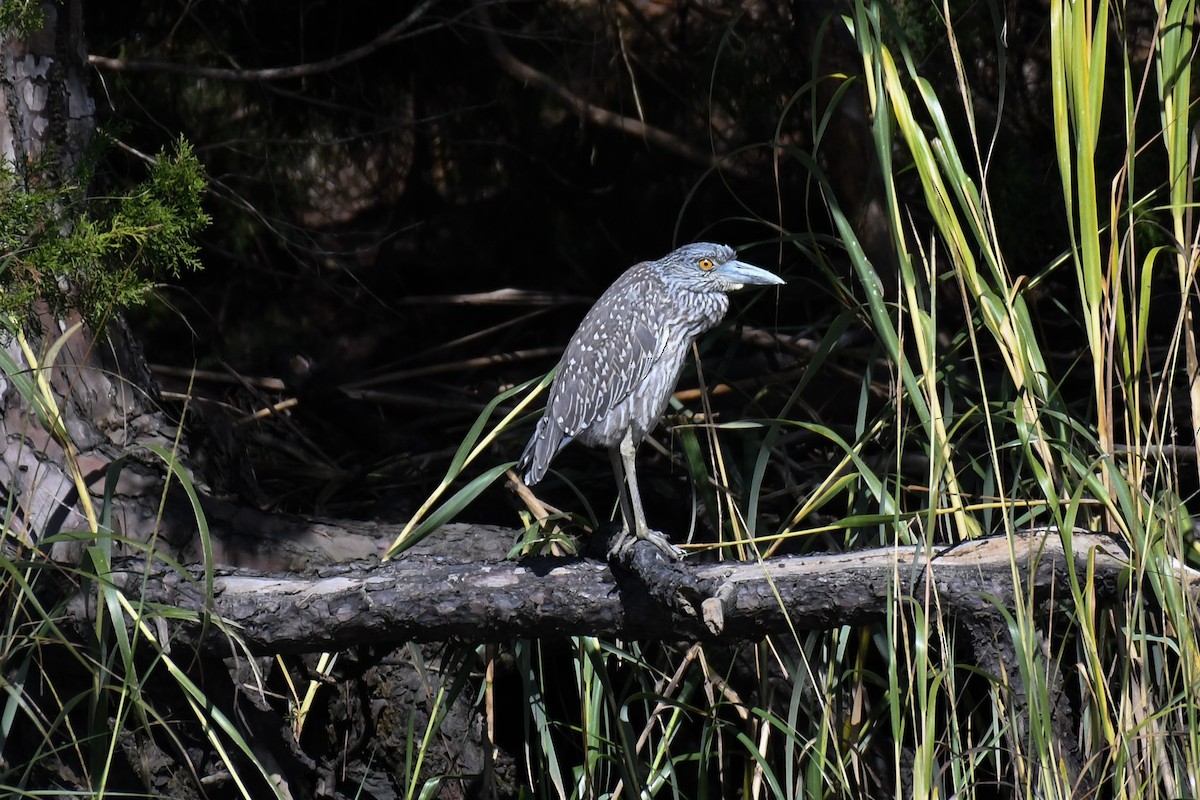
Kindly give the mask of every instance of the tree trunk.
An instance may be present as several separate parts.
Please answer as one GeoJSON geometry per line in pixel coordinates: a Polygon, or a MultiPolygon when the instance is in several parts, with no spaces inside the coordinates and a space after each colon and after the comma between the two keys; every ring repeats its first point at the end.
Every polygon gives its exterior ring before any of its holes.
{"type": "MultiPolygon", "coordinates": [[[[0,385],[0,489],[9,508],[7,531],[25,546],[34,546],[61,532],[95,530],[109,466],[126,455],[110,504],[113,532],[146,541],[156,530],[164,473],[162,464],[138,458],[139,447],[151,442],[172,450],[178,428],[158,407],[158,394],[140,351],[120,317],[113,318],[101,334],[89,329],[74,312],[58,317],[44,306],[33,309],[22,333],[4,336],[2,345],[12,372],[0,385]]],[[[80,2],[73,0],[65,3],[41,2],[45,26],[25,36],[7,31],[0,46],[0,154],[18,191],[68,186],[81,180],[80,165],[94,135],[94,104],[88,91],[80,2]]],[[[55,560],[76,562],[78,546],[58,541],[47,552],[55,560]]],[[[177,528],[185,542],[192,531],[177,528]]]]}

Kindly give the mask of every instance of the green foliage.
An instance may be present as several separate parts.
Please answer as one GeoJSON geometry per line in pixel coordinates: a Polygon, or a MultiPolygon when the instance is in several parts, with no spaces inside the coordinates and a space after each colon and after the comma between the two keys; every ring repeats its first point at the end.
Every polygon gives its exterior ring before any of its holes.
{"type": "Polygon", "coordinates": [[[0,4],[0,36],[6,35],[18,38],[23,38],[42,28],[45,22],[45,16],[38,0],[6,0],[0,4]]]}
{"type": "Polygon", "coordinates": [[[87,197],[84,192],[86,173],[75,183],[55,188],[25,187],[10,170],[0,175],[0,316],[12,319],[28,318],[34,301],[42,300],[56,313],[74,307],[93,325],[99,325],[114,311],[142,303],[156,280],[201,268],[195,235],[209,224],[210,218],[200,205],[206,188],[205,172],[186,141],[181,138],[170,153],[161,152],[151,165],[146,180],[120,193],[109,197],[87,197]]]}

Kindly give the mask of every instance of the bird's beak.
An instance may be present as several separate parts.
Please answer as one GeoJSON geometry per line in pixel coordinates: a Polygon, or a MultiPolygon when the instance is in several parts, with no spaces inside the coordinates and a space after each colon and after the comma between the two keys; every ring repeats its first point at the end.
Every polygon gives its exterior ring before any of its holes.
{"type": "Polygon", "coordinates": [[[731,260],[721,265],[717,271],[730,287],[736,289],[749,285],[784,285],[785,281],[771,272],[737,260],[731,260]]]}

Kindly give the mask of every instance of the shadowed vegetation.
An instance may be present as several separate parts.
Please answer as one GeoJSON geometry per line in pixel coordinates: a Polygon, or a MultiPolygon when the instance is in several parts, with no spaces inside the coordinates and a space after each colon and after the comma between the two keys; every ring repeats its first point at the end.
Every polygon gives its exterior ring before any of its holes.
{"type": "MultiPolygon", "coordinates": [[[[1019,583],[1028,565],[1013,559],[1014,608],[984,597],[968,615],[947,609],[935,592],[913,601],[897,573],[885,623],[773,637],[746,647],[570,638],[244,660],[241,672],[169,651],[154,621],[175,611],[139,607],[103,581],[115,536],[100,508],[83,539],[88,559],[69,574],[103,610],[86,640],[58,626],[65,609],[39,599],[58,567],[37,550],[6,558],[2,786],[17,795],[44,788],[190,796],[262,796],[278,775],[323,797],[1152,797],[1196,796],[1200,782],[1200,656],[1195,589],[1200,383],[1196,312],[1194,3],[855,3],[726,8],[690,4],[420,3],[412,7],[210,3],[183,9],[133,3],[86,18],[102,115],[122,131],[97,170],[96,195],[131,198],[146,174],[139,158],[185,136],[210,179],[205,207],[215,224],[173,231],[163,258],[207,267],[167,285],[132,319],[170,401],[182,412],[205,485],[263,508],[395,522],[394,556],[454,518],[512,526],[514,554],[582,546],[613,517],[616,494],[605,455],[570,447],[533,497],[504,478],[532,429],[550,369],[588,305],[627,266],[689,240],[729,241],[743,258],[789,279],[783,292],[738,295],[722,328],[702,338],[665,421],[639,461],[648,520],[699,559],[768,560],[771,555],[955,542],[1051,527],[1070,549],[1075,528],[1107,532],[1129,560],[1123,603],[1099,607],[1091,573],[1074,575],[1050,612],[1019,583]]],[[[166,449],[157,453],[192,498],[196,483],[166,449]]],[[[54,420],[35,372],[20,389],[54,420]]]]}

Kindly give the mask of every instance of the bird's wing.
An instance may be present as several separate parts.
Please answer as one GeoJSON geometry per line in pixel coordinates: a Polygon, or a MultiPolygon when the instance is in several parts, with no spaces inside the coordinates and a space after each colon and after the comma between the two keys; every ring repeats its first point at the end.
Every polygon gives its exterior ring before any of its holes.
{"type": "Polygon", "coordinates": [[[654,313],[666,305],[665,287],[652,275],[634,268],[619,278],[601,297],[588,313],[564,351],[545,411],[519,462],[519,468],[526,470],[526,482],[535,483],[544,476],[554,455],[574,438],[600,420],[629,395],[643,382],[667,345],[666,328],[654,325],[654,313]]]}
{"type": "Polygon", "coordinates": [[[662,308],[665,302],[660,282],[643,278],[636,280],[619,280],[605,293],[588,314],[565,350],[546,413],[562,430],[567,437],[575,436],[599,420],[631,394],[645,379],[664,351],[667,341],[665,327],[654,324],[656,310],[662,308]]]}

